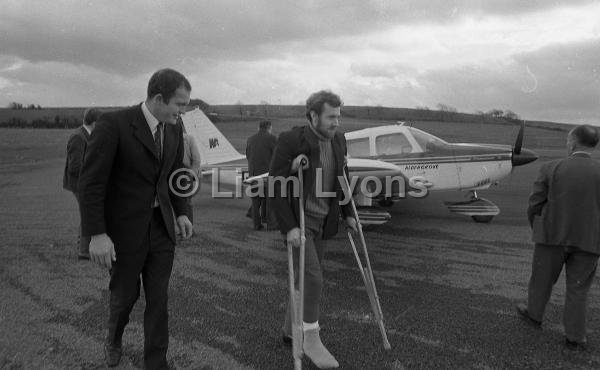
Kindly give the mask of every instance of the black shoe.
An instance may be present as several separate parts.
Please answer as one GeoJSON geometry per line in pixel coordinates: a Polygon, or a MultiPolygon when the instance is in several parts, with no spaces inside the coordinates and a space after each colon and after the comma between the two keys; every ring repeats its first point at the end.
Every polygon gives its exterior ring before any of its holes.
{"type": "Polygon", "coordinates": [[[530,317],[527,308],[524,304],[518,304],[516,307],[517,312],[522,319],[530,325],[536,328],[540,329],[542,324],[541,322],[530,317]]]}
{"type": "Polygon", "coordinates": [[[115,367],[119,364],[122,354],[122,347],[118,347],[113,345],[107,344],[106,343],[104,347],[105,361],[108,367],[115,367]]]}
{"type": "Polygon", "coordinates": [[[281,330],[281,336],[282,342],[286,345],[292,345],[293,341],[292,337],[289,333],[288,335],[284,330],[281,330]]]}
{"type": "Polygon", "coordinates": [[[567,338],[565,338],[565,345],[567,349],[575,351],[586,351],[587,349],[587,344],[586,342],[582,342],[572,341],[567,338]]]}
{"type": "Polygon", "coordinates": [[[259,231],[264,229],[264,227],[261,223],[261,225],[254,226],[254,230],[259,231]]]}
{"type": "Polygon", "coordinates": [[[78,260],[90,260],[90,259],[89,255],[79,255],[78,258],[78,260]]]}

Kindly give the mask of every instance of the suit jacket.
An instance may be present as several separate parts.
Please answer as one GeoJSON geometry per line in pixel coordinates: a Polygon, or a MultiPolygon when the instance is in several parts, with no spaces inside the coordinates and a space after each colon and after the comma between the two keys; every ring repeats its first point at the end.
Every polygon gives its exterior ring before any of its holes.
{"type": "Polygon", "coordinates": [[[255,176],[263,174],[269,171],[269,167],[276,144],[277,140],[275,136],[266,131],[260,131],[247,139],[246,154],[248,162],[248,168],[249,176],[255,176]]]}
{"type": "Polygon", "coordinates": [[[78,183],[81,166],[82,164],[87,142],[90,136],[87,130],[82,126],[73,132],[69,138],[67,145],[67,155],[63,178],[63,188],[74,193],[78,193],[78,183]]]}
{"type": "Polygon", "coordinates": [[[181,125],[164,124],[163,152],[162,165],[156,150],[153,136],[139,104],[129,108],[104,114],[100,117],[90,138],[79,181],[83,235],[94,235],[106,232],[113,242],[117,253],[135,252],[148,231],[153,212],[154,197],[158,195],[159,205],[167,231],[172,242],[176,242],[173,213],[178,216],[185,215],[185,199],[177,196],[170,191],[167,178],[176,170],[183,167],[182,160],[184,148],[181,125]]]}
{"type": "MultiPolygon", "coordinates": [[[[280,176],[286,178],[292,176],[291,171],[292,162],[299,154],[305,154],[309,159],[309,168],[303,171],[304,178],[303,191],[305,201],[309,191],[313,190],[316,180],[316,168],[313,164],[319,163],[320,152],[317,135],[307,126],[301,126],[280,134],[270,166],[269,175],[275,177],[280,176]]],[[[348,172],[345,166],[345,157],[347,153],[345,136],[338,132],[331,141],[336,164],[335,169],[336,178],[335,185],[336,198],[331,201],[328,214],[325,219],[323,230],[323,239],[329,239],[337,233],[340,214],[340,208],[344,217],[353,215],[350,203],[340,207],[339,201],[344,197],[339,178],[344,175],[342,171],[348,172]]],[[[274,192],[271,203],[279,225],[280,231],[284,234],[295,227],[299,227],[299,198],[293,197],[292,183],[288,182],[286,196],[284,198],[281,189],[282,181],[272,181],[274,192]]]]}
{"type": "Polygon", "coordinates": [[[528,216],[530,224],[533,229],[533,241],[536,243],[565,246],[574,246],[591,253],[600,254],[600,163],[593,159],[587,153],[576,153],[566,158],[545,163],[541,168],[529,199],[528,216]]]}

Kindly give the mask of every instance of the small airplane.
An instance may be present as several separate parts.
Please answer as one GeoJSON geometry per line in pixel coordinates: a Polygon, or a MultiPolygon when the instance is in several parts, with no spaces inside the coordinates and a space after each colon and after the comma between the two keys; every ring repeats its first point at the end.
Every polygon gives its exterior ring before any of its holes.
{"type": "MultiPolygon", "coordinates": [[[[522,122],[514,147],[509,145],[489,144],[450,143],[419,129],[408,126],[401,124],[374,127],[345,133],[348,152],[347,164],[353,191],[353,197],[359,209],[359,215],[362,224],[369,225],[383,224],[391,219],[391,215],[381,208],[373,206],[375,202],[382,207],[388,207],[409,195],[417,198],[424,197],[430,191],[450,190],[467,191],[468,200],[460,202],[444,202],[451,212],[468,216],[477,222],[489,222],[501,211],[494,203],[477,195],[477,190],[486,189],[508,175],[514,167],[524,165],[538,159],[535,152],[522,148],[525,122],[522,122]]],[[[200,109],[196,108],[181,116],[186,132],[194,137],[199,145],[203,168],[218,168],[218,180],[213,176],[213,185],[243,183],[250,186],[262,186],[269,173],[247,178],[247,158],[238,152],[200,109]]]]}

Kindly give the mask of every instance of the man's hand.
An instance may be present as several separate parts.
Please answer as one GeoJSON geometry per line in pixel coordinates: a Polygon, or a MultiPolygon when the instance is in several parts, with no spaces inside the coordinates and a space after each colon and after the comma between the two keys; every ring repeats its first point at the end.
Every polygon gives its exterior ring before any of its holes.
{"type": "Polygon", "coordinates": [[[104,234],[93,235],[90,242],[89,249],[90,259],[101,266],[109,268],[112,268],[112,262],[116,260],[116,255],[113,242],[107,234],[103,233],[104,234]]]}
{"type": "Polygon", "coordinates": [[[186,215],[180,215],[182,216],[178,216],[176,221],[178,234],[180,234],[184,239],[188,239],[192,236],[193,232],[193,226],[186,215]]]}
{"type": "Polygon", "coordinates": [[[287,244],[292,246],[293,247],[300,247],[301,241],[300,228],[296,227],[288,231],[286,238],[287,244]]]}
{"type": "Polygon", "coordinates": [[[347,227],[355,232],[358,232],[358,224],[356,220],[353,216],[349,216],[345,219],[347,227]]]}
{"type": "Polygon", "coordinates": [[[309,167],[308,157],[304,154],[300,154],[292,161],[291,172],[292,173],[297,173],[299,168],[302,168],[302,170],[308,169],[309,167]]]}

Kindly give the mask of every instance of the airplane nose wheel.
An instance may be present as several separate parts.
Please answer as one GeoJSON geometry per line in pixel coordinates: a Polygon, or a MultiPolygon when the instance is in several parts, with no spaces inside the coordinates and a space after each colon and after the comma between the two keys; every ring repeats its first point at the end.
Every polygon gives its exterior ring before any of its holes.
{"type": "Polygon", "coordinates": [[[500,213],[499,208],[492,202],[484,198],[479,198],[475,190],[471,190],[467,195],[468,200],[460,202],[445,202],[445,204],[451,212],[469,216],[477,223],[488,223],[492,220],[494,216],[500,213]]]}
{"type": "Polygon", "coordinates": [[[378,201],[378,204],[382,207],[389,207],[393,206],[394,203],[393,200],[389,199],[390,198],[386,198],[378,201]]]}
{"type": "Polygon", "coordinates": [[[470,217],[476,222],[479,223],[490,223],[494,216],[486,215],[488,216],[480,216],[474,215],[470,217]]]}
{"type": "MultiPolygon", "coordinates": [[[[472,215],[471,217],[475,222],[480,223],[490,223],[494,216],[492,215],[472,215]]],[[[476,191],[472,189],[468,194],[470,201],[474,202],[479,200],[482,198],[479,198],[476,191]]]]}

